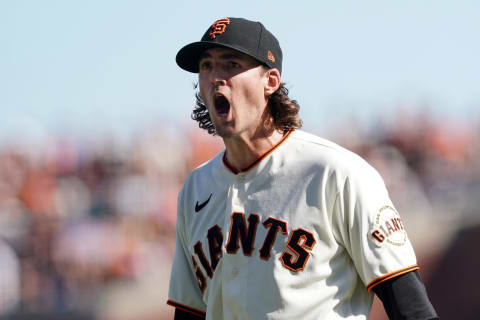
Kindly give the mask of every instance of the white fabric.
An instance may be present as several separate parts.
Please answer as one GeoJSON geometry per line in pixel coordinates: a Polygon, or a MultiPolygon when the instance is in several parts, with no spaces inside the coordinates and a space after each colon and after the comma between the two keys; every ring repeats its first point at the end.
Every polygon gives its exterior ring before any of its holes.
{"type": "Polygon", "coordinates": [[[367,319],[374,295],[365,288],[372,281],[416,264],[414,252],[381,178],[375,170],[357,155],[331,142],[297,129],[270,154],[245,173],[233,174],[222,161],[223,152],[191,173],[179,195],[176,250],[172,269],[169,296],[171,301],[206,313],[206,319],[367,319]],[[247,228],[251,214],[258,215],[259,221],[255,231],[254,248],[250,256],[244,253],[241,240],[237,241],[240,248],[234,253],[228,253],[226,247],[231,231],[233,212],[243,213],[247,228]],[[200,241],[206,258],[211,265],[207,231],[217,225],[223,234],[222,255],[211,279],[193,247],[200,241]],[[287,244],[294,231],[312,234],[314,243],[309,250],[306,235],[297,242],[308,254],[303,270],[293,271],[285,266],[281,259],[282,255],[289,254],[291,263],[300,256],[287,244]],[[269,231],[262,223],[270,218],[286,223],[286,233],[277,232],[269,259],[261,259],[260,252],[269,231]],[[206,289],[201,294],[195,273],[201,272],[206,280],[206,289]],[[195,212],[195,205],[206,201],[211,193],[211,199],[199,212],[195,212]]]}

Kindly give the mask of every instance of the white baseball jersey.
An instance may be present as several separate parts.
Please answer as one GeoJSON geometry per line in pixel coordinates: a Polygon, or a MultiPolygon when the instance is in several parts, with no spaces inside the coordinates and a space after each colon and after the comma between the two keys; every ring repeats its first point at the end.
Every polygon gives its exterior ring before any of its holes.
{"type": "Polygon", "coordinates": [[[276,146],[239,173],[235,173],[226,161],[223,152],[191,173],[179,194],[176,247],[172,269],[168,303],[173,306],[210,319],[367,319],[373,299],[371,288],[385,280],[417,269],[416,259],[402,222],[391,201],[383,181],[378,172],[355,154],[329,141],[299,130],[288,132],[276,146]]]}

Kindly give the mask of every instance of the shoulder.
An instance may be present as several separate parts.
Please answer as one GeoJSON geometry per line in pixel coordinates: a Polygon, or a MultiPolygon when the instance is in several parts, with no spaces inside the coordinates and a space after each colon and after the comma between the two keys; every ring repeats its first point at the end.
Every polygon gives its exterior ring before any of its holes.
{"type": "Polygon", "coordinates": [[[209,186],[209,184],[218,184],[218,182],[221,177],[224,170],[222,162],[222,158],[224,153],[224,149],[223,151],[219,152],[215,157],[203,163],[191,171],[187,176],[185,180],[182,188],[179,194],[179,199],[192,195],[192,193],[197,193],[209,186]]]}
{"type": "Polygon", "coordinates": [[[209,160],[201,164],[192,170],[188,175],[185,181],[187,183],[193,180],[210,176],[215,175],[222,166],[222,158],[225,150],[221,150],[216,156],[209,160]]]}
{"type": "Polygon", "coordinates": [[[291,139],[294,143],[301,147],[303,152],[308,152],[313,154],[317,153],[319,155],[326,157],[338,157],[343,158],[347,160],[353,160],[357,161],[361,159],[359,156],[345,148],[336,143],[326,139],[310,133],[300,130],[295,130],[292,134],[291,139]]]}
{"type": "Polygon", "coordinates": [[[359,155],[343,147],[336,143],[329,140],[301,130],[297,130],[292,133],[291,139],[291,143],[298,151],[300,161],[314,161],[326,167],[331,171],[337,171],[349,176],[362,174],[371,175],[378,175],[377,171],[366,161],[359,155]]]}

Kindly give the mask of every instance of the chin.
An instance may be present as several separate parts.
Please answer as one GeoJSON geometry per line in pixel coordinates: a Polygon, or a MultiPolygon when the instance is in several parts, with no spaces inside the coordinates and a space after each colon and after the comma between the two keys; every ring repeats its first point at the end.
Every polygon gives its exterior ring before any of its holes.
{"type": "Polygon", "coordinates": [[[223,119],[216,119],[212,121],[215,127],[216,133],[219,136],[223,138],[229,138],[233,136],[235,136],[235,130],[232,125],[232,123],[228,123],[223,119]]]}
{"type": "Polygon", "coordinates": [[[216,126],[216,131],[217,135],[223,138],[230,138],[235,136],[235,133],[231,130],[229,130],[225,128],[217,128],[216,126]]]}

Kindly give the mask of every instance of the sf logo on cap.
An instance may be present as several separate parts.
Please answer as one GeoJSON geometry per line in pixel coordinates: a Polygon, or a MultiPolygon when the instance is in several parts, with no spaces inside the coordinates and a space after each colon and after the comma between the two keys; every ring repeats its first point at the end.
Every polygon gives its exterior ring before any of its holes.
{"type": "Polygon", "coordinates": [[[230,20],[228,18],[224,18],[216,21],[214,23],[211,28],[212,28],[212,30],[209,34],[212,39],[213,39],[217,36],[215,35],[219,35],[225,32],[226,28],[227,25],[230,24],[230,20]]]}

